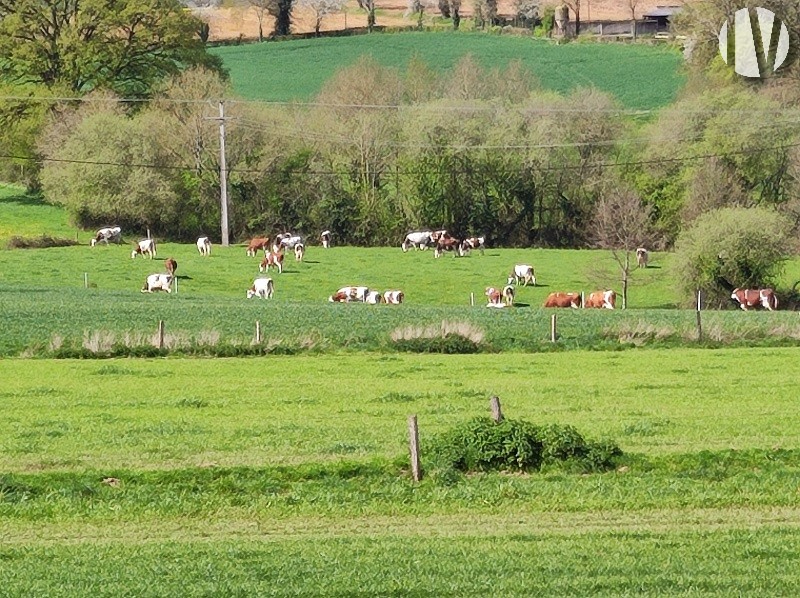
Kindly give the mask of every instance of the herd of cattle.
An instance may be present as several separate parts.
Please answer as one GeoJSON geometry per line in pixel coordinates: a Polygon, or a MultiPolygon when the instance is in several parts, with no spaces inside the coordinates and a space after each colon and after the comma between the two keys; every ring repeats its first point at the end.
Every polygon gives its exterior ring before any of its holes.
{"type": "MultiPolygon", "coordinates": [[[[472,250],[478,250],[483,254],[485,247],[485,237],[453,238],[446,230],[410,232],[401,243],[401,251],[433,249],[434,259],[449,251],[456,257],[468,255],[472,250]]],[[[264,254],[259,266],[259,272],[263,273],[274,267],[282,274],[285,250],[293,251],[297,262],[302,262],[305,254],[305,245],[301,236],[283,232],[272,240],[268,237],[255,237],[247,243],[246,256],[254,257],[262,250],[264,254]]],[[[510,307],[514,305],[517,286],[537,285],[533,266],[526,264],[516,264],[508,275],[507,284],[501,288],[487,287],[484,292],[488,300],[487,307],[496,308],[510,307]]],[[[616,291],[604,289],[589,294],[585,301],[581,292],[555,292],[549,294],[542,306],[548,308],[584,308],[616,309],[616,291]]],[[[403,290],[388,290],[382,293],[363,286],[347,286],[339,289],[329,297],[329,302],[348,302],[400,304],[405,300],[403,290]]],[[[773,289],[745,289],[735,288],[730,297],[743,310],[758,307],[771,311],[777,309],[778,301],[773,289]]],[[[164,261],[166,272],[148,275],[141,292],[172,291],[177,263],[172,257],[164,261]]],[[[256,278],[246,293],[247,298],[257,297],[268,299],[274,295],[274,281],[267,277],[256,278]]],[[[91,242],[92,248],[99,243],[121,242],[121,227],[115,226],[99,229],[91,242]]],[[[135,243],[131,255],[134,259],[138,256],[155,258],[157,250],[155,240],[148,238],[135,243]]],[[[201,256],[210,256],[212,243],[207,236],[197,238],[196,246],[201,256]]],[[[647,268],[649,260],[648,250],[640,247],[636,249],[637,267],[647,268]]],[[[327,230],[320,234],[320,243],[325,250],[331,246],[331,232],[327,230]]]]}

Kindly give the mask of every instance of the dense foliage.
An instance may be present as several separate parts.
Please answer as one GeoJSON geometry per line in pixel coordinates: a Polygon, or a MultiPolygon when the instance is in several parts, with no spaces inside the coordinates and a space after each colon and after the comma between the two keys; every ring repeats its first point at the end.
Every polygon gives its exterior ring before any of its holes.
{"type": "Polygon", "coordinates": [[[498,423],[490,418],[480,417],[465,422],[442,434],[433,441],[433,461],[439,466],[466,472],[507,470],[518,471],[534,471],[544,467],[566,467],[584,471],[603,471],[614,467],[615,459],[623,454],[615,443],[609,441],[595,442],[587,441],[573,426],[554,424],[539,426],[520,420],[504,420],[498,423]]]}
{"type": "Polygon", "coordinates": [[[785,262],[792,249],[790,237],[791,226],[787,218],[768,208],[723,208],[705,213],[696,220],[693,226],[682,233],[676,245],[675,271],[678,283],[684,290],[684,295],[690,298],[693,290],[699,289],[703,291],[709,304],[718,306],[727,303],[734,287],[747,288],[774,287],[777,283],[785,262]]]}

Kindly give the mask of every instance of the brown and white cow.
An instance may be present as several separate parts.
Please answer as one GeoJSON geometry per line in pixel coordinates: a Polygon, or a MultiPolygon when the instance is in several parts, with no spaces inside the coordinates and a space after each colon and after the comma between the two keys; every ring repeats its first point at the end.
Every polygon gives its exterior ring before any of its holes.
{"type": "Polygon", "coordinates": [[[364,286],[350,286],[341,288],[333,295],[329,297],[329,302],[365,302],[370,292],[368,287],[364,286]]]}
{"type": "Polygon", "coordinates": [[[504,287],[502,291],[503,301],[506,307],[512,307],[514,303],[515,295],[515,288],[509,284],[504,287]]]}
{"type": "Polygon", "coordinates": [[[326,230],[321,233],[320,238],[323,248],[327,249],[330,247],[331,237],[331,232],[328,230],[326,230]]]}
{"type": "Polygon", "coordinates": [[[572,292],[556,292],[548,295],[544,305],[545,308],[581,308],[581,297],[580,293],[572,292]]]}
{"type": "Polygon", "coordinates": [[[131,256],[133,260],[137,255],[147,256],[152,260],[156,255],[156,245],[154,239],[144,239],[135,244],[131,256]]]}
{"type": "Polygon", "coordinates": [[[294,246],[294,252],[296,261],[302,261],[304,256],[305,250],[304,244],[300,243],[299,243],[294,246]]]}
{"type": "Polygon", "coordinates": [[[399,290],[388,290],[384,292],[383,298],[385,303],[398,305],[403,303],[404,299],[404,293],[399,290]]]}
{"type": "Polygon", "coordinates": [[[376,291],[369,291],[364,298],[364,302],[368,304],[374,304],[372,305],[383,303],[384,299],[380,292],[376,291]]]}
{"type": "Polygon", "coordinates": [[[152,274],[147,277],[144,285],[140,292],[145,293],[151,293],[158,290],[162,290],[171,293],[172,282],[173,278],[172,275],[164,273],[158,273],[156,274],[152,274]]]}
{"type": "Polygon", "coordinates": [[[197,238],[196,245],[198,250],[201,256],[210,256],[211,250],[211,243],[209,237],[206,236],[197,238]]]}
{"type": "Polygon", "coordinates": [[[589,308],[598,308],[615,309],[616,297],[615,291],[611,290],[605,290],[601,291],[597,291],[590,293],[587,299],[586,299],[584,307],[589,308]]]}
{"type": "Polygon", "coordinates": [[[485,237],[471,237],[464,240],[461,245],[461,254],[466,255],[470,250],[476,249],[480,251],[481,255],[485,254],[484,253],[485,245],[485,237]]]}
{"type": "Polygon", "coordinates": [[[446,251],[452,251],[455,258],[456,257],[462,255],[461,250],[461,242],[455,238],[447,236],[442,236],[437,240],[434,252],[434,257],[438,258],[446,251]]]}
{"type": "Polygon", "coordinates": [[[770,311],[776,310],[778,306],[778,301],[773,289],[768,288],[764,289],[745,289],[735,288],[731,295],[731,299],[737,301],[742,310],[746,311],[750,308],[761,306],[770,311]]]}
{"type": "Polygon", "coordinates": [[[265,299],[268,299],[272,297],[274,292],[274,284],[272,278],[256,278],[253,284],[247,291],[247,298],[249,299],[255,296],[265,299]]]}
{"type": "Polygon", "coordinates": [[[266,272],[270,267],[274,267],[278,269],[279,273],[282,273],[283,262],[284,260],[284,255],[283,251],[274,252],[274,251],[266,254],[259,266],[259,272],[266,272]]]}
{"type": "Polygon", "coordinates": [[[178,266],[177,261],[171,257],[166,259],[164,263],[166,271],[171,275],[174,276],[176,270],[178,266]]]}
{"type": "Polygon", "coordinates": [[[533,267],[526,264],[519,264],[514,266],[508,277],[508,285],[514,284],[519,285],[521,281],[525,287],[530,282],[536,287],[536,281],[533,267]]]}
{"type": "Polygon", "coordinates": [[[649,255],[648,250],[642,247],[638,247],[636,251],[637,264],[639,268],[648,268],[649,255]]]}
{"type": "Polygon", "coordinates": [[[258,251],[263,249],[265,252],[269,250],[270,245],[270,241],[269,237],[257,237],[250,240],[247,247],[246,255],[250,257],[255,257],[258,251]]]}
{"type": "Polygon", "coordinates": [[[110,240],[120,244],[121,240],[121,227],[117,226],[105,227],[98,230],[95,236],[91,241],[91,246],[93,247],[98,243],[102,242],[108,244],[110,240]]]}
{"type": "Polygon", "coordinates": [[[503,305],[503,297],[502,292],[500,289],[493,287],[487,287],[485,290],[485,294],[488,299],[487,307],[499,307],[503,305]]]}

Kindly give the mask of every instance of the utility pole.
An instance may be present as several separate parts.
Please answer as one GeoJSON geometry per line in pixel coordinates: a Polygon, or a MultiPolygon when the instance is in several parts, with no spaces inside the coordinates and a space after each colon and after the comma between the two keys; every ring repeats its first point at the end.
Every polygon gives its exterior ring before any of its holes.
{"type": "Polygon", "coordinates": [[[229,247],[228,201],[227,194],[227,173],[225,143],[225,125],[224,102],[220,100],[219,105],[220,135],[220,194],[221,200],[221,240],[222,246],[229,247]]]}

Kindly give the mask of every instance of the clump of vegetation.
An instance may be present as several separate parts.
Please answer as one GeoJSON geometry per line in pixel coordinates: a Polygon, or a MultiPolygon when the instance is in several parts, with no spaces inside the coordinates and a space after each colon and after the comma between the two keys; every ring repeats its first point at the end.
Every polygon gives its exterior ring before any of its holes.
{"type": "Polygon", "coordinates": [[[583,472],[602,471],[613,468],[622,451],[614,441],[588,442],[573,426],[554,424],[539,426],[520,420],[505,420],[499,423],[487,417],[478,417],[463,423],[436,438],[433,443],[432,451],[435,465],[444,470],[467,472],[507,470],[528,472],[553,467],[583,472]]]}
{"type": "Polygon", "coordinates": [[[462,354],[475,353],[481,350],[484,337],[484,330],[469,322],[460,322],[442,321],[440,325],[424,326],[407,326],[396,329],[391,333],[392,346],[398,350],[410,352],[429,353],[462,354]]]}
{"type": "Polygon", "coordinates": [[[76,240],[54,237],[44,234],[37,237],[32,237],[12,236],[7,243],[7,249],[32,249],[73,246],[79,244],[76,240]]]}

